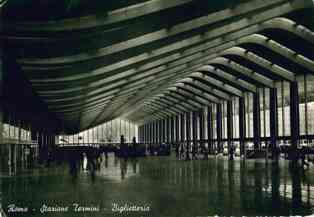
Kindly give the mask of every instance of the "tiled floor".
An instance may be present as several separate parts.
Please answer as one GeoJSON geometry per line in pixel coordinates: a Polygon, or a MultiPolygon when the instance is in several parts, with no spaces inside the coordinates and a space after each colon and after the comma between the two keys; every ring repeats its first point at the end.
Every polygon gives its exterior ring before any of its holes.
{"type": "Polygon", "coordinates": [[[218,158],[212,157],[208,160],[200,160],[187,162],[178,160],[173,157],[151,157],[135,159],[121,160],[111,155],[107,160],[103,157],[100,170],[93,177],[89,171],[81,170],[77,177],[70,176],[68,165],[21,172],[14,176],[9,176],[5,174],[0,175],[2,206],[9,216],[21,216],[25,217],[36,216],[62,216],[66,217],[83,216],[93,216],[97,217],[110,216],[158,216],[162,217],[171,216],[175,217],[192,216],[190,217],[221,215],[251,215],[255,216],[276,215],[308,215],[314,212],[314,175],[313,168],[305,172],[292,166],[286,161],[281,161],[277,164],[267,163],[263,160],[248,160],[244,163],[239,158],[232,162],[222,157],[218,158]],[[22,208],[28,208],[27,212],[8,212],[10,203],[22,208]],[[75,203],[82,207],[75,211],[75,203]]]}

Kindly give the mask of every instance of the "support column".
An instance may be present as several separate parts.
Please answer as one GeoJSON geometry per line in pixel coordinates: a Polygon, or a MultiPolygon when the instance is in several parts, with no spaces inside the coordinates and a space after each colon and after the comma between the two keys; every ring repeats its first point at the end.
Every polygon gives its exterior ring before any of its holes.
{"type": "Polygon", "coordinates": [[[216,116],[217,138],[217,148],[218,153],[221,153],[222,151],[222,146],[221,148],[222,144],[222,106],[219,102],[217,105],[216,116]]]}
{"type": "Polygon", "coordinates": [[[142,137],[143,141],[141,142],[146,143],[146,127],[145,123],[142,127],[142,137]]]}
{"type": "Polygon", "coordinates": [[[159,122],[160,124],[159,120],[156,120],[156,133],[157,131],[156,136],[156,143],[159,144],[160,144],[160,131],[159,122]]]}
{"type": "Polygon", "coordinates": [[[152,133],[153,135],[152,130],[152,123],[149,123],[149,143],[152,144],[152,133]]]}
{"type": "Polygon", "coordinates": [[[142,127],[142,142],[145,143],[146,143],[146,139],[145,132],[146,134],[145,129],[145,123],[142,127]]]}
{"type": "Polygon", "coordinates": [[[294,81],[290,83],[290,118],[291,138],[291,144],[293,151],[293,156],[292,158],[293,160],[297,158],[296,153],[300,137],[300,133],[299,114],[299,100],[298,87],[298,83],[295,81],[294,81]]]}
{"type": "Polygon", "coordinates": [[[162,143],[165,143],[166,141],[165,133],[166,129],[166,121],[164,118],[162,121],[162,143]]]}
{"type": "Polygon", "coordinates": [[[150,124],[150,143],[153,144],[154,140],[153,141],[154,135],[154,127],[152,121],[150,124]]]}
{"type": "Polygon", "coordinates": [[[171,117],[170,120],[170,141],[172,145],[174,142],[174,117],[171,117]]]}
{"type": "Polygon", "coordinates": [[[152,129],[152,143],[155,144],[156,142],[156,133],[155,122],[153,122],[151,123],[152,129]]]}
{"type": "Polygon", "coordinates": [[[167,146],[170,142],[170,119],[171,118],[167,117],[166,122],[167,126],[166,128],[167,142],[167,146]]]}
{"type": "Polygon", "coordinates": [[[212,111],[212,106],[208,106],[207,119],[207,129],[208,141],[208,145],[209,153],[213,154],[213,128],[212,111]]]}
{"type": "Polygon", "coordinates": [[[190,130],[191,132],[190,123],[190,112],[186,112],[186,160],[190,160],[190,155],[189,157],[190,150],[190,146],[191,134],[190,130]]]}
{"type": "Polygon", "coordinates": [[[46,141],[45,136],[46,136],[44,132],[39,132],[38,134],[38,138],[39,154],[39,162],[42,163],[44,162],[46,156],[45,153],[45,143],[46,141]]]}
{"type": "Polygon", "coordinates": [[[2,103],[0,103],[0,146],[3,142],[3,120],[4,122],[3,112],[2,103]]]}
{"type": "Polygon", "coordinates": [[[185,135],[185,130],[184,132],[185,127],[184,114],[180,114],[180,130],[181,134],[180,132],[181,139],[181,143],[184,143],[185,137],[184,139],[185,135]]]}
{"type": "Polygon", "coordinates": [[[178,114],[175,118],[175,143],[178,144],[179,142],[179,118],[178,114]]]}
{"type": "Polygon", "coordinates": [[[192,111],[192,128],[193,136],[192,134],[193,142],[192,150],[193,158],[197,157],[196,156],[197,148],[197,113],[196,111],[192,111]]]}
{"type": "Polygon", "coordinates": [[[245,158],[245,133],[246,129],[245,112],[245,102],[244,97],[240,97],[239,100],[239,132],[240,146],[240,150],[241,156],[244,156],[245,158]]]}
{"type": "Polygon", "coordinates": [[[204,148],[204,111],[202,108],[199,112],[199,121],[200,129],[199,127],[200,131],[200,145],[202,150],[204,150],[205,146],[204,148]]]}
{"type": "Polygon", "coordinates": [[[203,153],[204,159],[207,159],[207,151],[205,149],[204,132],[204,109],[201,109],[199,112],[199,119],[200,129],[199,127],[200,131],[200,144],[201,152],[203,153]]]}
{"type": "Polygon", "coordinates": [[[227,102],[227,133],[228,147],[229,159],[232,160],[233,160],[233,149],[234,147],[232,146],[233,136],[233,117],[232,112],[233,104],[231,100],[230,100],[228,101],[227,102]]]}
{"type": "Polygon", "coordinates": [[[145,143],[148,144],[149,143],[149,139],[148,141],[149,137],[149,131],[148,124],[145,124],[145,143]]]}
{"type": "Polygon", "coordinates": [[[149,127],[148,126],[150,125],[146,124],[145,125],[145,141],[147,145],[149,142],[149,127]]]}
{"type": "Polygon", "coordinates": [[[156,130],[155,136],[155,140],[156,144],[159,144],[159,128],[158,123],[159,123],[157,119],[155,122],[155,132],[156,130]]]}
{"type": "Polygon", "coordinates": [[[2,51],[0,47],[0,101],[1,99],[0,104],[0,144],[4,143],[3,142],[3,124],[4,120],[3,109],[3,104],[2,99],[3,101],[3,73],[2,56],[2,51]]]}
{"type": "Polygon", "coordinates": [[[159,136],[158,134],[159,138],[159,144],[163,143],[162,142],[162,120],[158,120],[159,136]]]}
{"type": "Polygon", "coordinates": [[[146,125],[145,123],[142,127],[143,139],[143,143],[146,143],[146,125]]]}
{"type": "MultiPolygon", "coordinates": [[[[3,138],[3,124],[4,120],[3,109],[3,101],[2,103],[3,95],[3,77],[2,54],[2,50],[0,47],[0,169],[1,171],[4,165],[5,165],[4,151],[4,147],[2,144],[4,143],[3,138]]],[[[0,214],[2,211],[2,200],[3,196],[2,194],[2,190],[0,192],[0,214]]],[[[0,179],[0,185],[2,189],[2,180],[2,179],[0,179]]],[[[0,17],[1,15],[1,6],[0,8],[0,17]]],[[[0,43],[2,43],[1,41],[0,43]]]]}
{"type": "Polygon", "coordinates": [[[143,125],[142,124],[140,133],[141,137],[141,143],[144,143],[145,139],[144,136],[145,138],[144,131],[144,126],[146,125],[143,125]]]}
{"type": "Polygon", "coordinates": [[[256,93],[253,93],[253,127],[254,145],[254,150],[260,150],[261,148],[261,131],[260,127],[261,123],[260,116],[260,96],[258,91],[258,89],[256,93]]]}
{"type": "Polygon", "coordinates": [[[278,160],[278,155],[277,151],[278,145],[277,147],[278,128],[278,119],[277,102],[278,104],[277,97],[277,89],[275,88],[270,88],[270,111],[270,145],[272,152],[272,157],[274,160],[278,160]]]}

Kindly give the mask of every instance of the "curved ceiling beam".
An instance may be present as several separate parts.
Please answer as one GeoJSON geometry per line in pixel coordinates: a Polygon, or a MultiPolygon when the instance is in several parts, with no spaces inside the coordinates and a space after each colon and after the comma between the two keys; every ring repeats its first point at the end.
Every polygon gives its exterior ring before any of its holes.
{"type": "MultiPolygon", "coordinates": [[[[60,64],[67,64],[84,61],[94,58],[98,58],[115,53],[138,46],[140,46],[173,36],[184,32],[199,28],[224,19],[224,17],[220,16],[212,15],[199,18],[203,20],[200,22],[194,22],[197,20],[192,20],[185,23],[178,24],[170,29],[164,29],[151,33],[146,34],[142,36],[107,47],[96,50],[93,55],[89,54],[80,54],[69,56],[63,56],[51,58],[27,58],[19,60],[19,63],[33,65],[37,64],[41,65],[60,64]],[[214,16],[210,20],[209,16],[214,16]]],[[[290,12],[299,9],[313,6],[313,2],[308,0],[298,0],[300,1],[287,2],[279,6],[257,12],[248,19],[244,18],[239,21],[233,23],[211,31],[210,38],[218,37],[222,34],[226,34],[235,30],[241,29],[249,26],[290,12]]],[[[271,5],[271,4],[275,5],[279,2],[284,2],[279,0],[273,0],[271,3],[259,0],[259,4],[269,4],[262,7],[271,5]]],[[[257,1],[252,1],[246,10],[257,7],[257,1]]],[[[242,14],[244,9],[239,8],[244,5],[238,5],[238,9],[242,14]]],[[[234,16],[237,13],[235,12],[230,16],[234,16]]]]}
{"type": "MultiPolygon", "coordinates": [[[[160,98],[158,99],[156,99],[149,102],[145,103],[145,105],[149,104],[149,105],[153,104],[157,104],[159,110],[168,110],[168,109],[172,110],[176,113],[181,113],[187,110],[186,108],[181,106],[179,103],[173,102],[173,100],[166,99],[160,98]]],[[[158,112],[158,110],[155,110],[155,112],[158,112]]]]}
{"type": "Polygon", "coordinates": [[[182,100],[180,99],[176,99],[178,98],[171,95],[169,94],[171,93],[163,93],[165,94],[161,94],[157,99],[157,97],[145,103],[147,104],[151,104],[156,103],[156,101],[160,102],[162,105],[163,106],[162,109],[166,109],[170,107],[174,107],[179,108],[184,111],[184,110],[192,108],[193,107],[189,105],[188,107],[180,105],[180,104],[182,100]]]}
{"type": "Polygon", "coordinates": [[[164,106],[168,105],[168,108],[166,109],[169,109],[177,113],[180,113],[184,111],[185,110],[180,107],[178,107],[174,105],[174,107],[171,103],[167,102],[169,103],[165,103],[165,101],[156,99],[155,100],[150,102],[153,104],[156,104],[160,106],[164,106]]]}
{"type": "Polygon", "coordinates": [[[193,106],[194,110],[193,108],[194,111],[196,106],[198,108],[203,106],[206,105],[207,102],[204,102],[206,101],[200,98],[195,94],[191,92],[189,92],[185,90],[180,89],[177,87],[171,87],[173,88],[169,88],[170,92],[170,94],[174,94],[181,99],[183,104],[187,104],[188,103],[193,106]]]}
{"type": "Polygon", "coordinates": [[[263,58],[258,56],[252,52],[251,52],[240,47],[235,47],[228,49],[220,53],[221,56],[228,55],[234,55],[239,56],[253,63],[270,71],[276,75],[288,81],[293,81],[297,78],[295,78],[295,73],[294,73],[279,66],[263,58]]]}
{"type": "Polygon", "coordinates": [[[70,31],[86,29],[93,28],[97,27],[97,28],[118,23],[150,14],[154,13],[171,8],[181,6],[188,3],[192,2],[192,0],[174,0],[170,1],[156,0],[151,0],[145,2],[114,10],[113,11],[109,11],[105,14],[101,16],[97,15],[92,15],[76,18],[70,18],[61,20],[41,22],[16,22],[4,23],[4,28],[11,30],[33,32],[47,32],[66,31],[70,31]]]}
{"type": "MultiPolygon", "coordinates": [[[[122,82],[126,83],[135,81],[140,79],[149,77],[161,74],[163,75],[172,73],[176,73],[185,69],[188,66],[185,64],[177,65],[165,65],[155,64],[156,61],[148,67],[145,67],[149,64],[136,68],[132,68],[119,73],[111,73],[107,76],[103,78],[99,78],[94,81],[87,80],[89,85],[88,88],[92,90],[115,82],[122,82]]],[[[80,91],[85,90],[84,80],[79,82],[75,87],[68,87],[68,82],[62,84],[54,83],[47,82],[47,79],[39,79],[33,80],[35,79],[29,78],[33,86],[38,89],[42,88],[47,90],[47,89],[53,93],[71,93],[80,91]],[[60,90],[55,90],[57,86],[60,90]]]]}
{"type": "MultiPolygon", "coordinates": [[[[256,26],[248,31],[244,29],[242,34],[244,35],[246,31],[249,32],[253,30],[255,27],[255,31],[264,30],[262,29],[276,28],[283,29],[296,34],[297,35],[298,35],[305,40],[310,41],[311,41],[313,34],[311,31],[307,31],[307,29],[302,26],[295,25],[295,23],[294,22],[284,18],[276,18],[276,19],[269,21],[266,22],[257,26],[256,26]]],[[[255,88],[251,86],[250,89],[253,93],[255,90],[255,88]]],[[[228,35],[224,37],[224,39],[228,39],[229,35],[228,35]]],[[[261,83],[265,85],[265,83],[261,82],[261,83]]],[[[248,85],[246,88],[248,89],[248,85]]]]}
{"type": "MultiPolygon", "coordinates": [[[[146,116],[150,117],[152,113],[157,113],[157,114],[162,111],[169,110],[171,108],[172,108],[178,104],[174,103],[176,104],[172,104],[164,103],[164,104],[156,108],[155,107],[155,111],[154,109],[153,112],[149,114],[145,114],[144,116],[144,114],[139,117],[137,117],[137,119],[143,117],[148,117],[146,116]]],[[[187,111],[189,109],[185,109],[179,112],[171,113],[170,117],[171,116],[177,115],[179,114],[187,111]]],[[[153,104],[157,102],[154,101],[150,103],[152,103],[153,104]]],[[[180,100],[179,103],[181,102],[180,100]]]]}
{"type": "MultiPolygon", "coordinates": [[[[301,29],[302,31],[302,28],[299,28],[301,27],[296,25],[297,27],[297,29],[301,29]]],[[[308,34],[306,35],[310,35],[312,34],[308,34]]],[[[305,32],[306,32],[306,31],[305,30],[305,32]]],[[[309,33],[309,32],[308,31],[308,33],[309,33]]]]}
{"type": "Polygon", "coordinates": [[[166,97],[162,99],[167,100],[170,98],[170,100],[173,100],[177,102],[177,104],[181,104],[181,106],[182,106],[189,109],[189,110],[193,110],[195,106],[199,106],[199,103],[195,104],[195,102],[192,102],[187,100],[185,95],[182,96],[182,93],[181,95],[178,93],[171,90],[170,90],[166,93],[166,97]]]}
{"type": "MultiPolygon", "coordinates": [[[[270,28],[281,29],[290,32],[298,36],[311,43],[313,43],[313,32],[312,32],[304,26],[298,25],[292,21],[285,18],[276,18],[259,25],[255,25],[253,30],[251,26],[244,30],[240,30],[236,32],[223,37],[223,39],[216,39],[201,45],[196,48],[189,49],[185,50],[182,54],[192,54],[196,52],[204,52],[204,54],[216,53],[220,51],[245,42],[247,40],[251,43],[252,38],[245,37],[245,35],[266,29],[272,29],[270,28]],[[225,44],[230,44],[227,46],[223,46],[223,49],[210,49],[222,43],[221,41],[225,42],[225,44]],[[235,40],[236,41],[227,42],[231,40],[235,40]],[[250,29],[250,31],[247,30],[250,29]]],[[[143,54],[111,65],[106,66],[95,71],[91,71],[90,74],[99,71],[99,73],[103,74],[107,71],[118,69],[119,67],[123,67],[144,59],[140,59],[148,56],[147,52],[143,54]],[[103,73],[100,72],[103,70],[103,73]]],[[[175,43],[171,45],[160,49],[154,50],[149,54],[151,55],[153,54],[157,56],[162,54],[165,52],[169,52],[179,48],[182,46],[180,43],[175,43]]],[[[178,58],[181,58],[181,52],[166,57],[165,60],[173,61],[178,58]]],[[[167,63],[163,60],[158,60],[155,64],[159,65],[162,63],[167,63]]],[[[40,69],[41,68],[37,66],[35,68],[31,67],[28,69],[32,71],[40,69]]],[[[154,66],[154,63],[148,63],[146,67],[149,66],[154,66]]],[[[128,70],[123,70],[128,76],[128,70]]],[[[257,43],[261,40],[253,40],[257,43]]],[[[145,63],[142,68],[145,69],[145,63]]],[[[22,69],[27,70],[27,66],[26,68],[25,67],[22,69]]],[[[134,71],[134,69],[130,69],[129,71],[134,71]]],[[[135,70],[133,73],[139,72],[135,70]]],[[[36,84],[36,80],[34,80],[34,84],[36,84]]],[[[40,79],[39,82],[43,82],[40,79]]],[[[53,69],[54,71],[57,69],[53,69]]]]}
{"type": "MultiPolygon", "coordinates": [[[[170,116],[168,115],[162,114],[164,115],[160,114],[154,114],[151,116],[157,119],[164,119],[168,117],[170,116]]],[[[142,117],[140,118],[143,119],[145,118],[146,120],[146,122],[151,120],[151,118],[148,119],[147,117],[142,117]]],[[[148,113],[151,111],[146,108],[147,109],[143,111],[146,111],[148,113]]]]}
{"type": "MultiPolygon", "coordinates": [[[[169,80],[171,78],[179,76],[184,76],[186,72],[182,72],[182,73],[166,75],[165,76],[157,77],[155,76],[144,79],[125,85],[124,82],[114,83],[105,87],[91,92],[86,92],[83,96],[82,94],[71,96],[66,97],[68,96],[59,95],[60,98],[52,97],[44,97],[45,101],[49,103],[50,102],[55,102],[78,101],[88,99],[88,101],[91,101],[100,97],[109,97],[118,93],[122,93],[124,91],[129,92],[133,90],[137,90],[144,87],[149,83],[152,85],[157,84],[157,85],[164,82],[165,80],[169,80]]],[[[42,96],[40,93],[38,94],[42,96]]]]}
{"type": "MultiPolygon", "coordinates": [[[[109,106],[110,98],[105,98],[103,101],[102,99],[95,102],[89,104],[73,105],[60,105],[56,106],[52,105],[48,105],[48,108],[53,111],[55,112],[59,112],[76,111],[88,110],[89,108],[93,108],[99,106],[109,106]]],[[[124,95],[123,97],[121,96],[116,102],[122,101],[128,98],[130,96],[128,95],[124,95]]],[[[130,94],[132,94],[131,92],[130,94]]]]}
{"type": "MultiPolygon", "coordinates": [[[[188,76],[193,79],[199,79],[206,82],[206,84],[210,85],[216,89],[219,89],[229,93],[230,94],[238,96],[242,96],[243,95],[241,90],[237,89],[237,88],[227,84],[223,82],[211,77],[203,70],[198,70],[199,72],[192,73],[192,74],[188,76]]],[[[197,81],[200,85],[206,85],[202,83],[197,81]]],[[[211,67],[210,65],[209,67],[211,67]]]]}
{"type": "MultiPolygon", "coordinates": [[[[205,76],[201,73],[193,73],[193,74],[198,76],[196,77],[200,77],[205,76]]],[[[133,111],[129,112],[125,115],[125,117],[129,117],[127,116],[133,113],[131,112],[137,111],[135,110],[139,108],[134,109],[133,111]]],[[[236,89],[231,89],[233,90],[228,90],[232,93],[233,91],[236,92],[236,89]]],[[[239,94],[242,94],[242,92],[239,92],[239,94]]],[[[224,86],[222,87],[226,87],[228,86],[224,86]]],[[[255,88],[254,90],[256,90],[255,88]]],[[[192,107],[191,109],[193,109],[192,107]]]]}
{"type": "Polygon", "coordinates": [[[161,115],[165,117],[171,116],[172,115],[176,113],[173,113],[170,111],[161,110],[157,112],[155,112],[156,108],[152,105],[147,105],[143,107],[145,109],[143,110],[148,109],[150,110],[145,114],[154,115],[154,114],[157,115],[161,115]]]}
{"type": "Polygon", "coordinates": [[[220,91],[212,86],[207,85],[192,78],[185,78],[187,79],[183,79],[179,82],[185,83],[183,84],[188,85],[194,88],[199,90],[201,95],[203,94],[207,94],[212,95],[221,99],[226,100],[230,100],[231,97],[232,96],[227,93],[220,91]]]}
{"type": "MultiPolygon", "coordinates": [[[[135,96],[135,100],[132,100],[127,103],[121,104],[122,105],[117,105],[117,108],[112,108],[109,110],[105,110],[100,114],[98,115],[100,116],[99,119],[100,119],[103,114],[104,113],[113,112],[115,113],[111,115],[117,115],[122,113],[123,111],[123,109],[129,109],[130,106],[135,104],[133,104],[137,99],[138,98],[142,99],[148,93],[152,93],[151,91],[152,89],[156,89],[155,85],[156,86],[158,87],[159,85],[164,86],[168,84],[169,83],[171,83],[173,78],[172,79],[168,79],[166,82],[162,81],[155,84],[147,84],[148,86],[152,85],[153,86],[146,89],[148,90],[143,90],[140,94],[136,93],[135,96]]],[[[176,79],[176,75],[174,75],[174,79],[176,79]]],[[[141,90],[140,87],[139,90],[141,90]]],[[[156,93],[156,90],[155,91],[156,93]]]]}
{"type": "MultiPolygon", "coordinates": [[[[264,36],[258,34],[254,34],[244,38],[239,39],[237,42],[238,44],[245,43],[254,43],[259,44],[270,49],[275,52],[280,54],[297,64],[303,65],[309,70],[313,71],[314,65],[313,61],[310,60],[303,56],[298,54],[264,36]]],[[[109,81],[114,82],[113,77],[117,78],[119,84],[119,79],[124,78],[124,82],[120,83],[122,84],[126,84],[146,76],[152,76],[160,71],[157,69],[165,69],[165,66],[162,66],[155,68],[150,71],[145,72],[142,74],[133,76],[126,74],[125,78],[119,74],[118,75],[110,76],[103,80],[107,82],[109,81]]],[[[45,86],[45,91],[37,90],[40,96],[51,95],[57,93],[63,93],[75,91],[82,91],[84,88],[79,87],[67,89],[57,90],[51,91],[47,91],[47,86],[45,86]]],[[[88,89],[92,89],[105,84],[102,79],[101,81],[93,82],[89,83],[88,89]]],[[[232,48],[232,50],[225,51],[221,54],[234,54],[236,48],[232,48]]],[[[178,70],[182,69],[186,67],[185,65],[181,65],[181,66],[173,68],[174,70],[178,69],[178,70]]],[[[159,74],[160,75],[165,73],[169,73],[166,71],[159,74]]],[[[286,79],[291,78],[288,74],[286,79]]],[[[242,56],[249,53],[245,53],[240,55],[242,56]]],[[[241,49],[240,52],[244,53],[241,49]]],[[[34,85],[36,88],[36,83],[34,85]]]]}
{"type": "MultiPolygon", "coordinates": [[[[289,22],[287,20],[282,21],[282,18],[280,18],[281,20],[281,22],[286,23],[288,23],[286,22],[291,23],[289,24],[292,25],[292,22],[289,22]],[[285,21],[285,22],[284,22],[284,21],[285,21]]],[[[246,42],[245,41],[244,39],[239,42],[240,43],[241,42],[242,43],[246,42]]],[[[304,63],[304,58],[303,58],[300,56],[301,61],[302,60],[302,58],[304,63]]],[[[256,38],[255,36],[254,38],[256,38]]],[[[300,28],[300,27],[299,26],[299,28],[300,28]]],[[[308,38],[309,38],[309,37],[308,36],[308,38]]],[[[248,40],[249,42],[249,39],[248,40]]]]}
{"type": "MultiPolygon", "coordinates": [[[[176,114],[177,113],[172,111],[169,109],[164,110],[166,109],[164,109],[160,110],[160,107],[155,105],[156,104],[147,104],[142,107],[146,108],[145,107],[145,106],[148,107],[152,108],[151,109],[151,113],[147,113],[149,114],[148,115],[157,114],[167,114],[167,116],[171,116],[176,114]]],[[[147,116],[147,114],[145,115],[146,116],[147,116]]]]}
{"type": "Polygon", "coordinates": [[[267,87],[272,88],[274,87],[274,81],[266,77],[261,75],[256,72],[228,59],[226,58],[220,57],[212,60],[208,63],[209,65],[216,64],[225,66],[234,70],[241,75],[256,81],[258,83],[262,85],[267,87]]]}
{"type": "MultiPolygon", "coordinates": [[[[157,76],[153,78],[147,79],[146,80],[144,79],[134,83],[132,83],[132,86],[136,86],[134,87],[138,90],[140,90],[141,87],[139,85],[136,84],[138,83],[143,84],[142,88],[143,87],[144,89],[146,86],[150,86],[154,87],[154,86],[162,84],[166,81],[170,82],[174,79],[177,79],[177,77],[180,77],[185,75],[187,73],[184,71],[177,74],[172,74],[164,76],[158,77],[157,76]]],[[[121,89],[121,91],[125,90],[127,94],[129,92],[130,88],[127,88],[125,87],[121,89]]],[[[114,98],[111,100],[115,100],[114,98]]]]}
{"type": "Polygon", "coordinates": [[[152,99],[148,102],[153,103],[156,101],[159,101],[163,103],[165,107],[166,106],[169,106],[169,104],[173,107],[175,107],[179,109],[180,109],[181,112],[186,112],[184,111],[188,110],[192,108],[185,105],[180,104],[181,101],[175,101],[173,98],[172,99],[170,94],[166,92],[167,93],[165,93],[159,98],[155,99],[157,98],[152,99]]]}
{"type": "Polygon", "coordinates": [[[202,91],[189,85],[182,82],[177,82],[179,83],[174,84],[174,88],[175,87],[179,90],[181,90],[185,92],[188,92],[192,94],[196,97],[201,98],[206,101],[210,100],[211,101],[217,103],[222,99],[211,94],[203,93],[202,92],[202,91]]]}
{"type": "MultiPolygon", "coordinates": [[[[242,44],[251,43],[260,45],[267,48],[276,53],[286,58],[292,62],[296,64],[300,65],[304,67],[311,72],[314,73],[314,63],[313,61],[298,53],[288,48],[288,47],[284,46],[268,37],[265,36],[260,34],[254,34],[252,35],[238,39],[237,42],[238,45],[242,44]]],[[[314,41],[314,35],[313,33],[309,34],[310,35],[312,39],[311,38],[312,44],[314,41]]],[[[307,29],[307,31],[311,31],[309,30],[307,29]]],[[[306,37],[309,39],[310,37],[306,37]]]]}
{"type": "MultiPolygon", "coordinates": [[[[229,92],[239,96],[243,93],[239,91],[236,86],[238,86],[246,90],[247,91],[255,93],[256,91],[256,86],[251,84],[250,83],[243,80],[220,69],[208,65],[200,68],[199,68],[197,73],[195,73],[191,74],[191,77],[202,78],[204,78],[207,82],[211,82],[212,76],[215,76],[222,80],[223,84],[225,84],[225,82],[229,82],[233,88],[233,89],[224,88],[224,85],[222,86],[219,85],[220,88],[224,89],[229,92]]],[[[214,83],[217,84],[217,83],[218,82],[214,83]]]]}
{"type": "MultiPolygon", "coordinates": [[[[154,101],[150,103],[146,103],[142,106],[150,106],[154,108],[155,110],[153,111],[156,111],[165,106],[166,105],[161,102],[163,101],[154,101]]],[[[170,107],[171,106],[167,107],[162,111],[166,111],[172,114],[176,114],[177,112],[181,112],[176,109],[178,108],[170,107]]]]}
{"type": "MultiPolygon", "coordinates": [[[[168,77],[172,76],[172,74],[160,73],[158,77],[156,75],[152,75],[150,76],[133,79],[127,79],[127,78],[116,82],[112,82],[104,84],[99,87],[98,88],[94,87],[91,88],[91,84],[89,82],[86,86],[84,92],[86,93],[85,97],[109,91],[113,91],[115,89],[123,90],[124,89],[129,88],[146,83],[150,81],[154,81],[157,79],[165,79],[168,77]],[[89,89],[93,89],[91,90],[89,92],[89,89]]],[[[81,94],[82,90],[76,93],[68,93],[67,90],[56,90],[58,91],[50,90],[41,90],[37,88],[36,90],[39,95],[43,97],[49,98],[53,98],[57,96],[64,98],[68,95],[71,96],[67,98],[74,98],[73,97],[73,95],[77,94],[81,94]]]]}
{"type": "MultiPolygon", "coordinates": [[[[173,79],[169,79],[166,81],[162,83],[155,85],[153,85],[149,83],[147,84],[148,88],[143,89],[134,95],[134,97],[130,99],[130,101],[124,105],[121,105],[115,112],[115,114],[121,114],[125,112],[130,110],[130,106],[137,107],[143,103],[144,99],[148,99],[147,98],[156,94],[160,93],[160,91],[167,87],[177,79],[179,79],[175,76],[174,75],[173,79]]],[[[189,74],[191,72],[187,72],[185,75],[189,74]]],[[[198,68],[201,65],[197,65],[198,68]]],[[[179,77],[183,77],[183,74],[182,76],[180,75],[179,77]]]]}

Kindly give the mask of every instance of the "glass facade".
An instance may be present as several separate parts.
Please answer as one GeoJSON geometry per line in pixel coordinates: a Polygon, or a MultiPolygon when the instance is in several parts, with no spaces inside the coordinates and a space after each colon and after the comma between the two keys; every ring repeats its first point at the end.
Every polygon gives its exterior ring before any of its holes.
{"type": "Polygon", "coordinates": [[[83,131],[78,134],[70,135],[60,135],[58,139],[60,144],[72,143],[76,144],[77,143],[102,143],[115,142],[120,143],[120,136],[123,135],[126,142],[132,142],[133,137],[137,137],[136,138],[138,142],[138,129],[137,125],[121,119],[116,119],[111,121],[110,121],[96,127],[83,131]]]}
{"type": "Polygon", "coordinates": [[[14,126],[10,124],[4,123],[3,126],[3,135],[4,143],[15,143],[22,142],[27,143],[31,142],[31,135],[30,130],[14,126]]]}
{"type": "MultiPolygon", "coordinates": [[[[260,122],[259,130],[255,131],[254,119],[254,96],[252,92],[243,92],[244,106],[244,131],[246,144],[255,141],[254,134],[260,132],[261,146],[266,147],[262,144],[270,144],[271,140],[271,116],[270,112],[271,106],[271,89],[267,87],[257,87],[256,91],[259,97],[259,105],[258,106],[260,122]]],[[[299,120],[300,134],[298,138],[298,144],[302,144],[306,141],[307,144],[311,144],[314,137],[314,75],[305,75],[299,74],[296,78],[298,84],[299,116],[299,120]]],[[[189,112],[184,115],[184,135],[181,139],[181,130],[179,132],[179,138],[185,142],[187,138],[186,132],[189,131],[191,141],[194,137],[193,135],[196,131],[196,137],[199,145],[202,139],[206,140],[204,144],[208,147],[209,142],[208,127],[210,127],[213,141],[216,147],[218,143],[217,129],[218,125],[217,104],[213,103],[208,106],[197,108],[198,112],[195,112],[195,130],[193,129],[194,125],[193,119],[194,115],[193,112],[189,112]],[[190,121],[190,129],[186,129],[186,120],[188,117],[190,121]],[[208,124],[208,117],[209,113],[211,122],[208,124]],[[203,132],[203,137],[201,137],[201,129],[203,132]]],[[[277,102],[276,106],[277,112],[277,126],[278,130],[276,139],[279,144],[291,144],[291,116],[290,111],[292,107],[291,102],[291,86],[289,81],[277,81],[273,83],[277,93],[277,102]]],[[[232,130],[232,141],[239,141],[240,135],[239,97],[232,96],[230,100],[232,101],[232,130]]],[[[221,110],[221,141],[223,146],[227,145],[228,137],[228,102],[225,100],[220,102],[221,110]]],[[[170,132],[165,128],[166,136],[170,136],[170,132]]],[[[182,122],[180,118],[179,123],[180,130],[182,122]]],[[[174,136],[176,131],[176,125],[174,125],[174,136]]]]}

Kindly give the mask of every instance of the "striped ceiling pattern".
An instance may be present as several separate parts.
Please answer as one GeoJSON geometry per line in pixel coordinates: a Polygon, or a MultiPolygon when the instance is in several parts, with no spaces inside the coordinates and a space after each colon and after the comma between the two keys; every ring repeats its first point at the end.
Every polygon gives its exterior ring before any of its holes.
{"type": "Polygon", "coordinates": [[[124,118],[138,124],[197,109],[212,103],[218,103],[236,97],[242,97],[245,92],[256,92],[259,87],[274,87],[274,82],[279,80],[294,81],[297,74],[314,73],[314,65],[313,0],[268,0],[220,1],[208,3],[196,0],[150,0],[148,1],[117,1],[106,8],[101,4],[97,9],[97,1],[85,11],[78,6],[63,13],[47,9],[49,5],[40,6],[22,12],[28,17],[22,19],[16,16],[23,9],[13,0],[4,11],[4,19],[1,33],[4,40],[14,51],[16,61],[39,99],[46,104],[49,110],[69,128],[75,128],[79,131],[93,127],[118,117],[124,118]],[[40,9],[43,13],[31,16],[40,9]]]}

